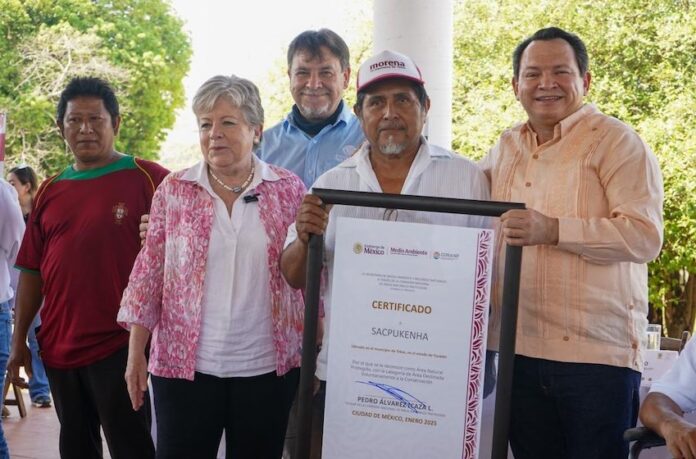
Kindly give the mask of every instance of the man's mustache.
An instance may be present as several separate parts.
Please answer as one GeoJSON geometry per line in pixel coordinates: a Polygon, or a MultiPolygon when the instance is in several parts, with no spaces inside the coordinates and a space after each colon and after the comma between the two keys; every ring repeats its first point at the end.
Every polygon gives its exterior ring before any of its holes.
{"type": "Polygon", "coordinates": [[[402,123],[394,122],[390,122],[386,123],[383,123],[378,126],[378,130],[380,131],[385,130],[405,130],[406,128],[402,123]]]}

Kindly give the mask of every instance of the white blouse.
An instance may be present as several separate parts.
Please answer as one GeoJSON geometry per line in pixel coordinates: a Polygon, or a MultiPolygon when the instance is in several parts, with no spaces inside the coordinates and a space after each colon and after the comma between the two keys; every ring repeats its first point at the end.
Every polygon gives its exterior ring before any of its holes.
{"type": "Polygon", "coordinates": [[[230,216],[222,199],[213,192],[207,173],[207,167],[203,161],[198,167],[196,180],[213,197],[214,217],[207,258],[202,308],[201,329],[196,356],[195,371],[219,377],[242,377],[258,375],[275,371],[276,357],[272,331],[271,298],[268,290],[269,278],[267,267],[267,253],[268,239],[260,217],[257,201],[245,202],[244,197],[254,194],[254,189],[263,179],[277,180],[276,173],[255,159],[255,176],[248,189],[234,202],[230,216]]]}

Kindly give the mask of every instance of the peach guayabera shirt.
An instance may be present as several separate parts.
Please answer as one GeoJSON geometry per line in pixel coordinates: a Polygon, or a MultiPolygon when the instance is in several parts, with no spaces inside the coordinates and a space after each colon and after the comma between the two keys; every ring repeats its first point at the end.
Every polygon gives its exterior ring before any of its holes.
{"type": "MultiPolygon", "coordinates": [[[[657,256],[662,245],[663,225],[662,218],[663,184],[658,162],[649,148],[629,126],[601,113],[592,105],[586,105],[556,125],[553,139],[539,147],[536,135],[527,124],[521,124],[503,133],[498,143],[480,165],[491,181],[492,200],[524,202],[529,208],[559,219],[559,241],[557,246],[530,246],[523,249],[516,353],[526,356],[564,362],[595,363],[642,370],[641,350],[647,324],[648,300],[646,263],[657,256]]],[[[504,245],[499,243],[498,281],[494,283],[495,292],[490,323],[489,345],[495,347],[499,336],[504,245]]]]}

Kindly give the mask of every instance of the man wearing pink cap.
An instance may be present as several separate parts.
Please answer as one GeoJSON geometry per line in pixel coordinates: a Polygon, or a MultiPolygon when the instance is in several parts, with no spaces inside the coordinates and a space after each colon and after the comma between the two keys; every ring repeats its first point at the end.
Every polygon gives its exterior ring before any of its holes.
{"type": "MultiPolygon", "coordinates": [[[[357,99],[354,110],[367,140],[354,155],[318,178],[314,185],[318,188],[483,200],[489,199],[488,184],[485,175],[470,161],[455,153],[428,143],[421,134],[431,104],[420,71],[411,58],[397,52],[385,51],[365,61],[360,67],[357,79],[357,99]]],[[[304,288],[308,237],[310,233],[325,235],[325,258],[328,271],[328,281],[322,294],[325,308],[325,333],[321,350],[318,357],[316,376],[322,383],[314,405],[319,412],[315,418],[312,455],[320,454],[320,441],[323,421],[323,403],[330,336],[331,293],[336,221],[341,216],[370,219],[388,219],[401,221],[475,227],[486,227],[487,223],[484,217],[361,207],[335,206],[328,212],[318,197],[308,193],[301,206],[295,224],[289,231],[285,250],[281,259],[281,269],[288,283],[297,288],[304,288]]]]}

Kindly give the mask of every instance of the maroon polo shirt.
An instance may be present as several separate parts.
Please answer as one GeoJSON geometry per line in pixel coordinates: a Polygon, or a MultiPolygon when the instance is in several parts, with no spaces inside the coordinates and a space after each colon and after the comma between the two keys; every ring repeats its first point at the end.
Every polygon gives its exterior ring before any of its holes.
{"type": "Polygon", "coordinates": [[[128,344],[128,332],[117,324],[116,319],[122,293],[126,286],[132,266],[141,246],[138,227],[141,215],[149,212],[151,201],[156,187],[169,172],[155,163],[127,156],[102,168],[85,171],[76,171],[70,166],[60,174],[45,181],[39,189],[16,263],[17,268],[40,273],[43,283],[44,304],[41,310],[42,326],[37,337],[45,365],[54,368],[64,369],[81,367],[99,361],[128,344]]]}

